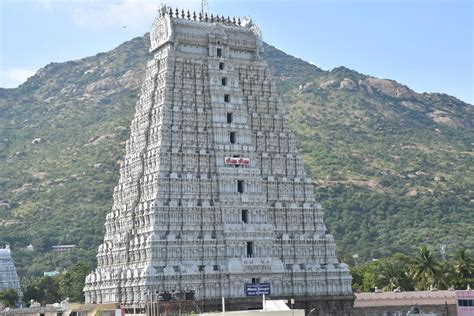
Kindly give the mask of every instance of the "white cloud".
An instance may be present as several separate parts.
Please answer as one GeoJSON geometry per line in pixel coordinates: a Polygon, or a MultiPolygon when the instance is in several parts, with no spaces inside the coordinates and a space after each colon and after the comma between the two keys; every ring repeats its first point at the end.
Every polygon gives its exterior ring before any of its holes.
{"type": "Polygon", "coordinates": [[[52,8],[53,2],[53,0],[32,0],[32,3],[40,7],[50,9],[48,8],[52,8]]]}
{"type": "Polygon", "coordinates": [[[57,0],[30,0],[40,8],[54,10],[58,8],[62,8],[62,14],[68,14],[76,26],[88,30],[101,30],[113,28],[119,28],[125,26],[133,31],[148,32],[160,6],[161,2],[172,7],[187,10],[192,10],[199,11],[201,8],[201,0],[99,0],[71,0],[67,1],[57,0]]]}
{"type": "MultiPolygon", "coordinates": [[[[125,26],[133,30],[137,30],[145,32],[148,31],[159,8],[160,2],[156,0],[129,0],[107,1],[92,1],[83,0],[72,3],[72,17],[75,24],[81,28],[90,29],[104,29],[114,27],[121,27],[125,26]]],[[[189,0],[185,1],[165,1],[168,5],[181,7],[187,9],[197,10],[200,6],[200,0],[189,0]]]]}
{"type": "Polygon", "coordinates": [[[14,68],[4,70],[0,71],[0,87],[9,88],[13,88],[23,83],[30,77],[34,75],[36,73],[33,71],[28,69],[14,68]]]}

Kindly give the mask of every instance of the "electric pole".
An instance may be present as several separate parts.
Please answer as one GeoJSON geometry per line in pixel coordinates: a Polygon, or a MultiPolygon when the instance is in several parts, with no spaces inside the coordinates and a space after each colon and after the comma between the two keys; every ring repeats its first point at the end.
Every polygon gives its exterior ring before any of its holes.
{"type": "Polygon", "coordinates": [[[209,5],[208,0],[201,0],[201,12],[203,16],[207,13],[208,14],[209,9],[209,5]]]}

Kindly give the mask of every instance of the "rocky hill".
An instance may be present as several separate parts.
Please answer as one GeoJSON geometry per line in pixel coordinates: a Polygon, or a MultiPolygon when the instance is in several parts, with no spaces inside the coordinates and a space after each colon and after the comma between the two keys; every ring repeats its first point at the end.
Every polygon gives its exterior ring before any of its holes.
{"type": "MultiPolygon", "coordinates": [[[[474,178],[472,174],[473,106],[444,94],[420,94],[394,81],[371,77],[343,67],[326,71],[265,44],[265,54],[283,98],[292,129],[297,135],[307,168],[317,184],[316,194],[325,208],[326,222],[341,248],[363,260],[390,254],[396,251],[408,251],[421,244],[437,246],[446,244],[448,250],[463,246],[474,249],[472,200],[474,178]]],[[[118,167],[121,161],[148,51],[147,35],[127,42],[109,52],[75,61],[48,64],[17,89],[0,89],[0,243],[11,243],[20,274],[36,274],[65,267],[78,260],[94,261],[96,249],[102,238],[105,215],[112,205],[112,190],[118,179],[118,167]],[[59,244],[77,244],[78,250],[61,254],[51,252],[51,246],[59,244]],[[34,246],[33,252],[24,248],[30,244],[34,246]]]]}

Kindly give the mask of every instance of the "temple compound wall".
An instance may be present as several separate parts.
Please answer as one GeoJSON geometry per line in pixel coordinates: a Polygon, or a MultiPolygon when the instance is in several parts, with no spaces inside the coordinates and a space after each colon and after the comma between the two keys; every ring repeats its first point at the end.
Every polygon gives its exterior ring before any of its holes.
{"type": "Polygon", "coordinates": [[[195,290],[197,299],[209,302],[221,297],[251,301],[248,284],[262,285],[275,297],[299,297],[308,305],[318,297],[343,297],[349,304],[341,303],[347,311],[352,307],[351,277],[347,265],[337,261],[333,236],[327,233],[320,204],[314,199],[312,179],[305,172],[302,158],[296,147],[295,137],[289,130],[285,115],[267,64],[262,58],[261,30],[249,19],[238,20],[220,17],[199,16],[176,12],[163,5],[154,23],[150,35],[152,57],[147,64],[145,77],[126,147],[125,159],[120,171],[120,179],[114,191],[114,203],[106,218],[104,242],[98,247],[98,268],[87,277],[85,291],[86,301],[98,303],[120,302],[130,304],[149,301],[157,292],[188,289],[195,290]]]}

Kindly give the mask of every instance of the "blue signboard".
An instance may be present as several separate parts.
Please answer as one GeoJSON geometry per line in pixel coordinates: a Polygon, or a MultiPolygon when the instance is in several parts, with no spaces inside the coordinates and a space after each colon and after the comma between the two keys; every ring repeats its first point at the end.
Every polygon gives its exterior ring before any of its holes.
{"type": "Polygon", "coordinates": [[[246,284],[245,287],[245,291],[247,296],[254,296],[271,295],[271,292],[270,283],[257,283],[255,284],[246,284]]]}

